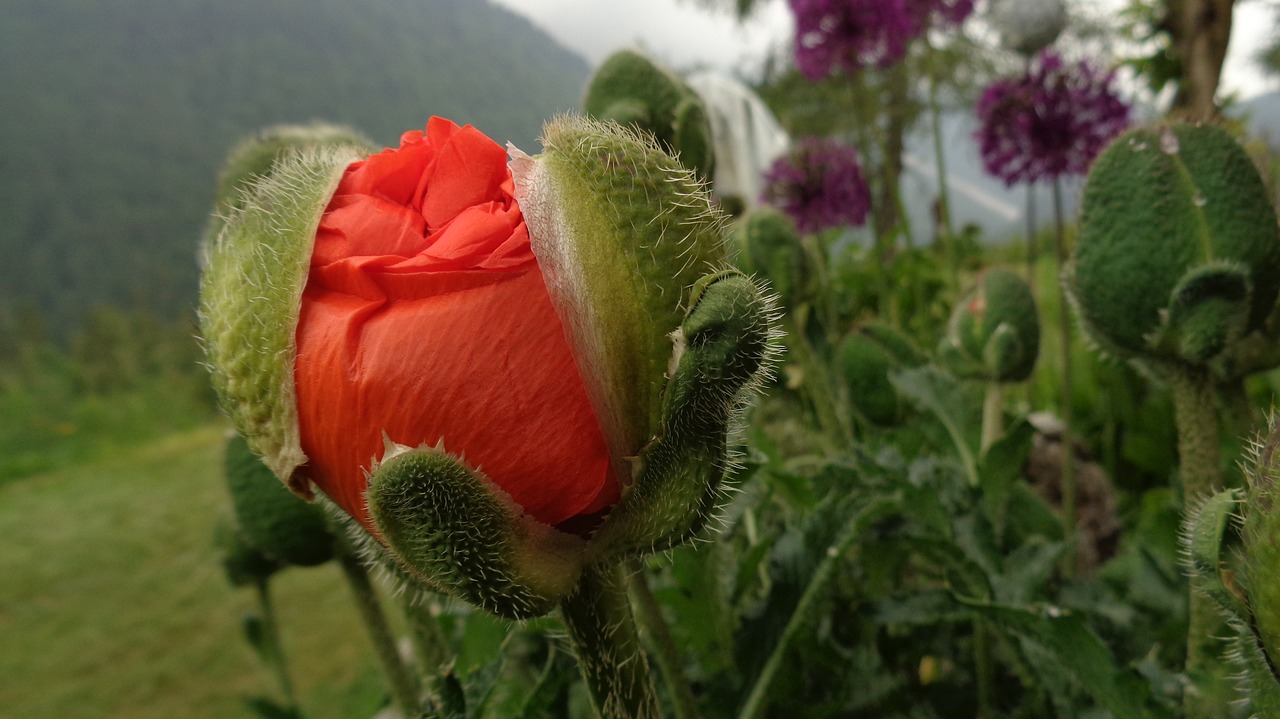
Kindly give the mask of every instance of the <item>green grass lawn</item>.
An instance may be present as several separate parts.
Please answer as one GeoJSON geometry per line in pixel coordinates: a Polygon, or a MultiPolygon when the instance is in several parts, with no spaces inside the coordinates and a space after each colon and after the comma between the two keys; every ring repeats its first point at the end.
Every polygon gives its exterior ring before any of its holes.
{"type": "MultiPolygon", "coordinates": [[[[33,476],[0,487],[0,716],[30,719],[251,717],[243,699],[250,696],[273,696],[274,686],[240,634],[240,615],[255,606],[252,591],[228,586],[210,538],[217,515],[230,511],[222,476],[222,428],[212,426],[173,435],[117,454],[110,459],[33,476]]],[[[306,717],[370,716],[381,692],[372,651],[336,565],[284,571],[272,584],[285,648],[306,717]]]]}

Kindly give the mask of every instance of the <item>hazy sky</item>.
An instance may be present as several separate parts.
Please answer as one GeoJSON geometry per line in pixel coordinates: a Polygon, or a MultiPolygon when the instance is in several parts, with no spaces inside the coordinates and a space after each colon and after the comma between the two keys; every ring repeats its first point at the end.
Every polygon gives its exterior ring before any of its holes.
{"type": "MultiPolygon", "coordinates": [[[[728,15],[709,12],[685,0],[493,0],[531,19],[562,43],[595,64],[618,48],[638,45],[663,62],[681,71],[706,64],[732,71],[740,68],[752,76],[768,46],[790,44],[792,21],[785,1],[771,0],[754,20],[742,27],[728,15]]],[[[1251,54],[1276,28],[1275,3],[1256,0],[1237,4],[1229,57],[1224,73],[1224,90],[1238,90],[1245,97],[1275,89],[1280,83],[1263,77],[1252,64],[1251,54]]],[[[1102,0],[1119,5],[1119,0],[1102,0]]]]}

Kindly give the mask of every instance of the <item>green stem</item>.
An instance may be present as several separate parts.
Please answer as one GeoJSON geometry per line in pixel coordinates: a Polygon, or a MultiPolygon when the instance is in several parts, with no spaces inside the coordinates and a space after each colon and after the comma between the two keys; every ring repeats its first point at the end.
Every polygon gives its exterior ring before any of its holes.
{"type": "Polygon", "coordinates": [[[669,688],[677,719],[697,719],[699,715],[691,686],[684,672],[681,653],[676,645],[661,609],[650,588],[644,567],[640,565],[635,567],[631,577],[631,592],[639,609],[638,618],[655,651],[655,657],[669,688]]]}
{"type": "Polygon", "coordinates": [[[928,101],[931,117],[931,129],[934,148],[938,187],[938,225],[939,237],[945,244],[945,249],[951,267],[953,288],[959,285],[959,267],[952,228],[949,197],[948,178],[941,127],[941,111],[938,99],[938,87],[939,83],[937,63],[940,56],[928,39],[928,32],[921,35],[926,47],[929,72],[929,84],[928,101]]]}
{"type": "MultiPolygon", "coordinates": [[[[1074,540],[1076,529],[1076,505],[1075,442],[1073,428],[1073,394],[1072,341],[1070,310],[1065,290],[1059,282],[1059,327],[1061,350],[1061,400],[1060,411],[1063,424],[1063,444],[1061,484],[1063,524],[1066,539],[1070,542],[1074,540]]],[[[1062,203],[1061,182],[1056,176],[1052,182],[1058,277],[1062,277],[1067,261],[1067,252],[1062,203]]],[[[1064,564],[1065,574],[1069,577],[1075,574],[1075,552],[1069,552],[1064,564]]]]}
{"type": "Polygon", "coordinates": [[[276,679],[284,699],[286,708],[296,713],[298,705],[292,682],[289,676],[269,588],[268,580],[264,578],[255,583],[263,631],[266,639],[266,653],[264,657],[276,679]]]}
{"type": "Polygon", "coordinates": [[[978,717],[984,719],[995,716],[992,710],[993,702],[994,665],[992,657],[991,640],[991,631],[985,618],[979,617],[974,620],[974,668],[977,686],[978,717]]]}
{"type": "MultiPolygon", "coordinates": [[[[1178,436],[1178,450],[1185,516],[1189,516],[1198,503],[1222,486],[1222,473],[1214,385],[1209,373],[1201,369],[1181,366],[1167,372],[1174,402],[1178,436]]],[[[1192,588],[1189,595],[1189,625],[1185,673],[1191,685],[1184,695],[1184,714],[1191,719],[1221,716],[1226,699],[1233,694],[1221,655],[1223,645],[1217,638],[1222,634],[1223,620],[1210,598],[1192,588]]]]}
{"type": "Polygon", "coordinates": [[[983,409],[981,439],[981,451],[985,452],[1004,432],[1004,396],[1003,385],[996,381],[988,381],[986,388],[983,409]]]}
{"type": "Polygon", "coordinates": [[[351,552],[340,551],[338,559],[360,614],[364,622],[383,670],[389,682],[392,701],[403,717],[417,716],[420,710],[417,688],[410,673],[402,660],[366,568],[360,559],[351,552]]]}
{"type": "Polygon", "coordinates": [[[447,642],[443,633],[426,597],[416,592],[407,591],[402,593],[404,611],[409,623],[411,636],[419,664],[419,673],[424,679],[434,675],[448,660],[447,642]]]}
{"type": "Polygon", "coordinates": [[[561,603],[561,611],[593,703],[603,719],[659,719],[661,714],[654,690],[647,660],[640,644],[626,589],[627,583],[619,565],[591,565],[584,569],[577,589],[561,603]]]}

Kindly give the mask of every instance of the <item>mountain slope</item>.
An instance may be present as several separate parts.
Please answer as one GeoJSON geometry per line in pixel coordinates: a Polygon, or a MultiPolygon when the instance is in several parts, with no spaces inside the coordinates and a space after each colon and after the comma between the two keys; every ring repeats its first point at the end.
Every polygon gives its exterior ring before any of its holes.
{"type": "Polygon", "coordinates": [[[523,19],[484,0],[262,0],[250,3],[212,0],[6,0],[0,31],[0,93],[6,108],[0,117],[0,310],[34,302],[57,333],[74,325],[95,303],[137,306],[171,317],[192,305],[196,278],[195,241],[211,200],[213,177],[227,148],[242,136],[266,124],[320,119],[353,125],[380,143],[393,145],[403,130],[422,127],[431,113],[476,125],[495,139],[533,149],[541,120],[575,106],[588,71],[586,64],[523,19]]]}

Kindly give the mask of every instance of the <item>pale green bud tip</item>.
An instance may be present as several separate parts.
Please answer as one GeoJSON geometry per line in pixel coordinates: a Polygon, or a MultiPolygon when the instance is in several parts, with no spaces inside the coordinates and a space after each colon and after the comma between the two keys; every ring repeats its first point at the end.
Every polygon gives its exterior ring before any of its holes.
{"type": "Polygon", "coordinates": [[[271,174],[256,179],[246,188],[244,205],[232,211],[206,252],[200,290],[200,329],[215,391],[221,406],[258,456],[297,493],[310,497],[309,484],[295,476],[295,469],[306,461],[299,439],[293,373],[296,352],[295,335],[302,293],[320,218],[347,165],[365,156],[364,150],[348,144],[289,151],[278,159],[271,174]]]}
{"type": "Polygon", "coordinates": [[[229,154],[218,177],[215,210],[216,214],[224,215],[242,206],[250,197],[249,191],[256,180],[269,174],[280,160],[290,152],[329,146],[352,146],[364,148],[370,152],[375,150],[374,144],[352,128],[322,123],[304,125],[279,125],[266,128],[240,142],[229,154]]]}
{"type": "Polygon", "coordinates": [[[1088,331],[1105,346],[1124,353],[1203,364],[1226,351],[1242,336],[1261,326],[1275,303],[1280,286],[1280,230],[1265,185],[1247,154],[1223,129],[1207,125],[1161,124],[1129,131],[1116,139],[1093,164],[1084,191],[1080,229],[1070,281],[1075,302],[1088,331]]]}
{"type": "Polygon", "coordinates": [[[374,524],[393,557],[412,575],[429,586],[465,600],[495,614],[512,619],[524,619],[545,614],[574,589],[581,571],[584,540],[558,531],[523,514],[511,498],[484,475],[438,447],[410,448],[389,443],[387,453],[370,475],[367,499],[374,524]]]}

